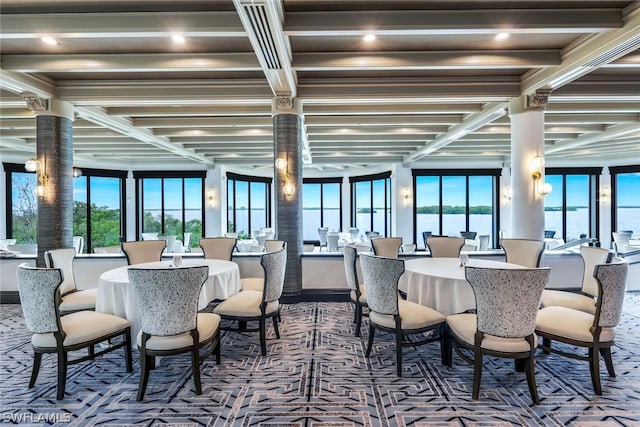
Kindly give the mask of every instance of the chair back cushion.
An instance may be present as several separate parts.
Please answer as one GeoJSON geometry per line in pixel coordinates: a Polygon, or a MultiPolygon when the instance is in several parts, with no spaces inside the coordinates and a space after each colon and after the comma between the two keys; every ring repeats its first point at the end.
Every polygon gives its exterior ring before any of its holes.
{"type": "Polygon", "coordinates": [[[167,244],[166,240],[150,240],[146,241],[140,241],[122,242],[122,250],[126,256],[128,265],[133,265],[142,263],[160,261],[162,254],[167,244]]]}
{"type": "Polygon", "coordinates": [[[521,239],[510,239],[502,238],[501,245],[505,253],[506,259],[507,262],[517,264],[529,268],[538,268],[544,248],[544,241],[521,239]]]}
{"type": "Polygon", "coordinates": [[[62,281],[62,270],[55,268],[41,268],[31,267],[26,264],[21,264],[17,270],[17,283],[22,310],[27,327],[32,333],[36,334],[56,332],[60,330],[59,315],[56,300],[56,296],[57,290],[62,281]]]}
{"type": "Polygon", "coordinates": [[[237,239],[232,237],[217,237],[213,238],[201,238],[199,242],[204,254],[204,258],[209,259],[218,259],[231,261],[233,252],[237,243],[237,239]]]}
{"type": "Polygon", "coordinates": [[[128,268],[129,281],[134,287],[141,319],[141,330],[146,333],[159,336],[166,336],[184,333],[196,328],[196,322],[198,307],[198,301],[201,287],[208,277],[209,267],[205,266],[154,269],[148,268],[128,268]]]}
{"type": "Polygon", "coordinates": [[[265,283],[263,295],[263,301],[268,303],[279,299],[282,294],[284,283],[287,258],[287,250],[283,248],[278,251],[261,255],[261,264],[264,271],[265,283]]]}
{"type": "Polygon", "coordinates": [[[550,274],[550,268],[532,269],[501,269],[470,267],[465,267],[465,277],[475,292],[477,316],[477,331],[500,337],[509,338],[524,337],[533,334],[535,327],[536,315],[539,309],[542,292],[548,282],[550,274]]]}
{"type": "Polygon", "coordinates": [[[283,248],[285,248],[285,242],[282,240],[265,240],[264,243],[264,248],[268,253],[275,252],[283,248]]]}
{"type": "Polygon", "coordinates": [[[593,274],[596,265],[605,263],[610,251],[603,248],[588,246],[581,246],[581,254],[584,264],[582,291],[586,294],[593,296],[598,296],[598,284],[593,274]]]}
{"type": "Polygon", "coordinates": [[[73,272],[73,263],[76,253],[75,248],[62,248],[47,251],[45,254],[45,260],[47,267],[61,269],[63,278],[63,280],[59,288],[60,293],[64,295],[72,291],[76,290],[76,285],[73,272]]]}
{"type": "Polygon", "coordinates": [[[327,234],[329,230],[328,227],[320,227],[319,226],[318,231],[320,246],[326,246],[327,244],[327,234]]]}
{"type": "Polygon", "coordinates": [[[465,239],[462,237],[443,237],[431,236],[426,238],[426,245],[431,253],[431,257],[446,257],[455,258],[459,257],[461,250],[465,243],[465,239]]]}
{"type": "Polygon", "coordinates": [[[594,276],[599,284],[600,290],[596,312],[597,326],[606,327],[614,327],[620,322],[628,272],[628,261],[619,260],[610,264],[600,264],[595,266],[594,276]]]}
{"type": "Polygon", "coordinates": [[[399,259],[360,254],[360,259],[363,276],[369,309],[381,314],[391,315],[395,315],[399,314],[398,305],[398,281],[404,270],[404,260],[399,259]]]}
{"type": "Polygon", "coordinates": [[[401,237],[390,237],[386,238],[382,237],[371,238],[371,244],[375,255],[380,256],[391,258],[398,258],[398,253],[403,241],[401,237]]]}
{"type": "Polygon", "coordinates": [[[356,264],[358,255],[356,247],[350,245],[344,246],[343,256],[345,268],[345,272],[347,284],[350,290],[355,291],[358,289],[357,269],[356,264]]]}

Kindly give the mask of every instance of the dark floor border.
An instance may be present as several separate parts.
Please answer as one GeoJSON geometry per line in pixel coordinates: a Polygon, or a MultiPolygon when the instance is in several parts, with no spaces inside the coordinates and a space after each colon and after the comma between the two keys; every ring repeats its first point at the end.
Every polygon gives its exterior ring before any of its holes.
{"type": "Polygon", "coordinates": [[[347,302],[350,300],[349,295],[349,289],[304,289],[294,295],[284,295],[280,298],[280,302],[286,304],[290,304],[302,302],[347,302]]]}
{"type": "Polygon", "coordinates": [[[0,303],[3,304],[20,304],[20,300],[18,291],[0,291],[0,303]]]}

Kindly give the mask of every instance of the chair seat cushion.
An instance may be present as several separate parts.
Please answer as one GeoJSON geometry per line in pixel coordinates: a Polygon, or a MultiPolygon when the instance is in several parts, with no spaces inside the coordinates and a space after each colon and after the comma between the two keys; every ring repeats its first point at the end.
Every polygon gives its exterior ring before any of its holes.
{"type": "MultiPolygon", "coordinates": [[[[178,349],[191,347],[193,343],[191,335],[188,332],[180,334],[168,336],[152,336],[147,341],[147,349],[151,350],[162,351],[178,349]]],[[[199,335],[199,342],[201,343],[212,338],[218,331],[221,319],[219,315],[211,313],[198,313],[197,318],[197,327],[199,335]]],[[[142,344],[142,330],[137,335],[137,344],[140,348],[142,344]]]]}
{"type": "MultiPolygon", "coordinates": [[[[130,326],[129,321],[125,319],[112,315],[104,313],[92,311],[79,311],[60,317],[62,329],[66,334],[64,342],[64,346],[70,346],[87,342],[118,331],[130,326]]],[[[47,333],[43,334],[35,334],[31,337],[33,346],[41,348],[56,348],[56,341],[53,333],[47,333]]]]}
{"type": "MultiPolygon", "coordinates": [[[[423,305],[400,299],[399,298],[398,303],[399,314],[401,318],[401,330],[407,330],[420,329],[434,325],[444,321],[445,317],[437,311],[423,305]]],[[[389,328],[395,328],[395,323],[393,315],[386,315],[370,311],[369,315],[371,321],[378,325],[389,328]]]]}
{"type": "Polygon", "coordinates": [[[544,290],[541,299],[541,303],[543,307],[558,306],[570,308],[592,314],[595,314],[596,310],[596,302],[594,298],[581,294],[571,292],[554,290],[544,290]]]}
{"type": "Polygon", "coordinates": [[[64,312],[67,311],[90,310],[95,309],[96,304],[97,292],[97,288],[91,288],[93,289],[79,290],[68,294],[63,297],[59,307],[60,311],[64,312]]]}
{"type": "Polygon", "coordinates": [[[241,290],[245,291],[249,290],[264,292],[264,278],[241,278],[241,290]]]}
{"type": "MultiPolygon", "coordinates": [[[[361,285],[358,285],[360,292],[360,297],[358,302],[361,304],[367,304],[367,300],[366,296],[365,287],[363,284],[359,284],[361,285]]],[[[356,292],[352,290],[350,293],[350,297],[352,301],[356,301],[356,292]]]]}
{"type": "MultiPolygon", "coordinates": [[[[594,342],[593,336],[590,331],[594,321],[594,315],[565,307],[552,306],[541,309],[538,313],[536,320],[536,330],[542,332],[584,342],[594,342]]],[[[602,328],[600,336],[599,342],[609,342],[615,340],[615,330],[612,328],[602,328]]]]}
{"type": "MultiPolygon", "coordinates": [[[[471,346],[474,346],[475,335],[477,328],[477,321],[476,314],[470,313],[461,313],[447,316],[446,321],[451,332],[461,341],[471,346]]],[[[485,334],[481,344],[481,348],[488,350],[509,353],[517,353],[530,351],[529,343],[523,338],[506,338],[485,334]]],[[[537,338],[534,334],[534,349],[537,345],[537,338]]]]}
{"type": "MultiPolygon", "coordinates": [[[[214,313],[216,313],[223,317],[227,316],[234,317],[260,317],[261,313],[260,306],[262,302],[263,293],[259,291],[244,291],[244,290],[223,301],[214,308],[214,313]]],[[[267,315],[272,314],[278,311],[279,305],[279,301],[274,301],[267,304],[265,312],[267,315]]]]}

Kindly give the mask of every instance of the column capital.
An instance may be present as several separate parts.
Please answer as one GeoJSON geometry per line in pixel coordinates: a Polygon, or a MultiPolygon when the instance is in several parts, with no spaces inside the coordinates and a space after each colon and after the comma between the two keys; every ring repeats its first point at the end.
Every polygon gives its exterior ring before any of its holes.
{"type": "Polygon", "coordinates": [[[538,89],[535,93],[522,95],[517,98],[512,98],[509,103],[509,113],[510,115],[533,111],[544,111],[548,103],[549,96],[551,92],[551,89],[538,89]]]}
{"type": "Polygon", "coordinates": [[[69,119],[74,121],[74,108],[72,104],[68,102],[55,99],[48,99],[39,97],[35,94],[27,92],[22,94],[22,97],[25,101],[29,110],[35,113],[36,116],[42,115],[51,116],[56,116],[69,119]]]}
{"type": "Polygon", "coordinates": [[[302,115],[302,106],[300,100],[297,98],[289,96],[278,96],[273,99],[272,108],[272,115],[285,114],[291,114],[302,115]]]}
{"type": "Polygon", "coordinates": [[[36,94],[30,93],[23,93],[22,96],[26,103],[28,108],[33,112],[36,113],[42,112],[48,110],[49,106],[49,100],[45,98],[39,98],[36,94]]]}

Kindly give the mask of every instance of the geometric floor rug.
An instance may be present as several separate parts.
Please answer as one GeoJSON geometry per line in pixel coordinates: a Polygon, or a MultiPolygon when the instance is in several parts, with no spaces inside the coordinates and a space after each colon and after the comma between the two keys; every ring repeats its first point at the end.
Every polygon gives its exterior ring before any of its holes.
{"type": "Polygon", "coordinates": [[[140,371],[135,359],[133,373],[126,374],[122,352],[110,353],[95,360],[69,367],[65,400],[56,401],[56,360],[50,355],[45,356],[36,386],[27,390],[32,361],[30,335],[26,330],[19,305],[0,305],[0,418],[2,422],[24,425],[99,426],[333,426],[640,426],[640,293],[627,293],[623,318],[618,328],[613,358],[617,376],[611,379],[603,369],[602,376],[603,396],[593,394],[587,363],[538,353],[535,372],[541,404],[532,405],[524,373],[515,372],[512,360],[485,357],[480,396],[478,401],[471,399],[472,367],[454,354],[452,368],[442,367],[438,343],[404,349],[402,379],[395,375],[395,346],[392,336],[377,332],[371,358],[364,357],[369,323],[364,321],[362,338],[353,336],[353,308],[349,303],[309,302],[282,306],[281,339],[276,339],[272,329],[267,332],[268,355],[260,356],[258,333],[222,332],[222,364],[215,365],[215,358],[209,358],[202,365],[202,395],[195,394],[188,355],[163,358],[150,377],[144,402],[135,402],[140,371]]]}

